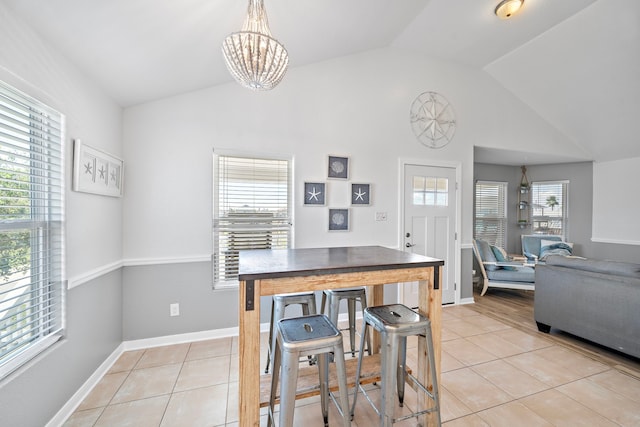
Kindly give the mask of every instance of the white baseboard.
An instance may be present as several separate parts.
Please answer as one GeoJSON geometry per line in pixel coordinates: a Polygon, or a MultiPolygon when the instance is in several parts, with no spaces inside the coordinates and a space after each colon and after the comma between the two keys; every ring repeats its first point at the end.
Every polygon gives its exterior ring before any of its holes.
{"type": "Polygon", "coordinates": [[[464,298],[459,301],[458,305],[472,304],[476,302],[475,301],[473,297],[469,297],[471,298],[464,298]]]}
{"type": "Polygon", "coordinates": [[[46,427],[57,427],[62,426],[65,422],[73,413],[96,385],[109,370],[124,351],[124,343],[121,343],[93,373],[46,425],[46,427]]]}
{"type": "MultiPolygon", "coordinates": [[[[239,328],[237,327],[228,328],[173,335],[143,339],[135,340],[123,341],[96,370],[78,390],[46,425],[46,427],[58,427],[63,425],[65,421],[69,418],[96,385],[125,351],[130,351],[184,343],[238,336],[239,328]]],[[[269,332],[269,323],[260,323],[260,332],[269,332]]],[[[348,321],[348,313],[340,313],[338,321],[348,321]]],[[[361,319],[362,313],[358,312],[355,318],[361,319]]]]}
{"type": "Polygon", "coordinates": [[[136,340],[124,341],[123,343],[124,351],[130,351],[177,344],[223,338],[237,336],[238,334],[238,327],[212,330],[180,334],[136,340]]]}

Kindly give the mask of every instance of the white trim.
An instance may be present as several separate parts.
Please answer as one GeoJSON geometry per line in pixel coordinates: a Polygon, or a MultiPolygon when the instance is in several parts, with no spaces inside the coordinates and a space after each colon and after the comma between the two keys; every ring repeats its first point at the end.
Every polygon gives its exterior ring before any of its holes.
{"type": "Polygon", "coordinates": [[[115,261],[117,262],[110,263],[94,269],[82,274],[76,276],[72,278],[68,279],[67,289],[71,289],[86,283],[120,268],[123,266],[123,261],[115,261]]]}
{"type": "Polygon", "coordinates": [[[123,341],[124,351],[128,351],[144,349],[177,344],[195,342],[207,340],[238,336],[239,330],[238,326],[229,328],[210,330],[188,333],[149,338],[129,341],[123,341]]]}
{"type": "MultiPolygon", "coordinates": [[[[474,304],[475,302],[475,301],[473,297],[469,297],[471,298],[461,298],[459,302],[458,301],[458,305],[474,304]]],[[[447,307],[448,306],[443,306],[443,308],[447,307]]]]}
{"type": "Polygon", "coordinates": [[[46,427],[53,427],[62,426],[65,422],[75,411],[82,402],[110,369],[124,351],[123,343],[121,343],[94,372],[54,416],[46,425],[46,427]]]}
{"type": "Polygon", "coordinates": [[[617,239],[607,238],[591,237],[591,241],[595,243],[608,243],[613,244],[634,245],[640,245],[640,241],[630,240],[617,239]]]}
{"type": "Polygon", "coordinates": [[[125,267],[134,266],[159,265],[168,264],[193,263],[200,262],[207,262],[211,261],[212,254],[204,254],[202,255],[196,255],[177,257],[155,258],[147,258],[127,259],[123,260],[123,264],[125,267]]]}

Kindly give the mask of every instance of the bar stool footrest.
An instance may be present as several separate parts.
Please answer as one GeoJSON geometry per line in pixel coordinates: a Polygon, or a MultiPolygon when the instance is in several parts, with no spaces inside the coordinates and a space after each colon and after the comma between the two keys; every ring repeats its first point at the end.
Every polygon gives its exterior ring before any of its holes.
{"type": "MultiPolygon", "coordinates": [[[[318,379],[317,368],[307,366],[299,368],[298,387],[296,395],[296,399],[300,399],[315,396],[320,394],[320,389],[318,383],[318,379]]],[[[369,384],[381,381],[380,374],[380,354],[374,354],[363,359],[363,365],[361,379],[361,384],[369,384]]],[[[260,407],[268,407],[271,383],[271,374],[263,374],[260,378],[260,407]]],[[[357,359],[348,358],[345,361],[347,376],[347,388],[352,389],[355,384],[355,374],[357,366],[357,359]]],[[[329,366],[329,389],[333,392],[338,391],[338,386],[334,363],[329,366]]],[[[279,404],[279,391],[275,402],[279,404]]],[[[411,368],[407,367],[407,372],[412,372],[411,368]]]]}

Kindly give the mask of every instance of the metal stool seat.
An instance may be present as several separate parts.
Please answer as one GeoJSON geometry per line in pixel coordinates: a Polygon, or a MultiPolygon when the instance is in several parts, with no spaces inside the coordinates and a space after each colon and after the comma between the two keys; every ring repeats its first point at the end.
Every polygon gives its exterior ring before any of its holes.
{"type": "Polygon", "coordinates": [[[360,347],[360,355],[357,368],[355,390],[351,414],[353,418],[359,391],[363,392],[380,417],[380,425],[390,427],[395,422],[433,412],[437,414],[437,425],[441,426],[439,397],[430,320],[426,317],[401,304],[388,305],[365,308],[360,347]],[[368,333],[367,325],[370,325],[381,334],[381,372],[382,392],[380,410],[375,406],[360,384],[360,377],[365,337],[368,333]],[[412,375],[406,372],[406,341],[408,336],[415,336],[426,341],[428,361],[433,388],[431,392],[412,375]],[[396,389],[400,406],[403,406],[404,397],[405,379],[411,380],[413,384],[433,401],[433,405],[427,409],[420,410],[394,419],[394,389],[396,389]]]}
{"type": "Polygon", "coordinates": [[[328,426],[328,397],[332,399],[336,405],[342,417],[344,427],[350,426],[350,418],[342,335],[326,316],[321,314],[280,320],[276,327],[276,344],[274,350],[274,361],[269,406],[268,427],[273,423],[273,413],[279,376],[282,372],[280,391],[280,413],[279,426],[288,427],[293,425],[294,412],[299,362],[299,357],[307,355],[316,355],[319,375],[322,414],[324,419],[324,425],[328,426]],[[339,390],[340,405],[329,389],[329,353],[334,353],[339,390]]]}
{"type": "MultiPolygon", "coordinates": [[[[359,301],[364,317],[364,311],[367,307],[366,296],[366,291],[364,287],[349,289],[332,289],[324,290],[322,296],[321,308],[320,312],[325,314],[325,309],[328,297],[328,317],[338,328],[338,319],[340,302],[344,299],[347,300],[350,342],[352,357],[355,357],[355,335],[356,337],[355,324],[356,316],[355,314],[356,302],[359,301]]],[[[369,336],[366,341],[367,345],[368,354],[371,355],[371,347],[369,336]]]]}
{"type": "MultiPolygon", "coordinates": [[[[300,304],[304,316],[317,314],[315,294],[312,292],[305,293],[279,294],[272,296],[272,302],[270,323],[267,360],[265,369],[265,373],[268,373],[271,367],[273,358],[272,354],[276,338],[274,332],[274,324],[285,317],[285,310],[287,306],[295,304],[300,304]]],[[[310,365],[312,362],[312,356],[309,356],[310,365]]]]}

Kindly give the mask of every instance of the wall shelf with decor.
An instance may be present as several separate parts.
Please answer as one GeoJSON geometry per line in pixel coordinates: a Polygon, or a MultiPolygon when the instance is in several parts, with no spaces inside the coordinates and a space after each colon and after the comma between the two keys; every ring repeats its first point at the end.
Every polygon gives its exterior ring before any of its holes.
{"type": "Polygon", "coordinates": [[[520,184],[518,189],[517,218],[517,224],[522,230],[530,225],[529,220],[529,195],[530,185],[527,178],[526,173],[526,166],[521,166],[522,172],[522,176],[520,184]]]}

